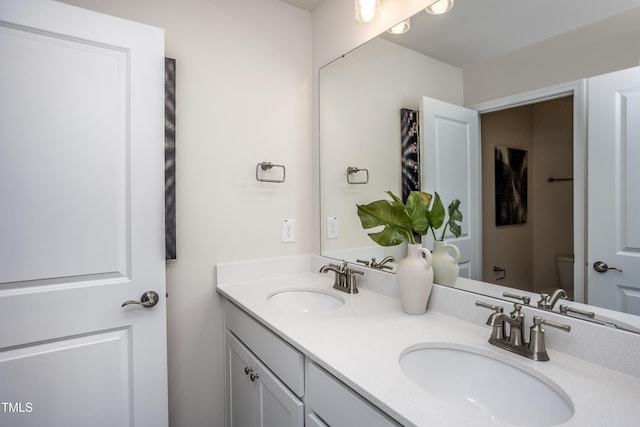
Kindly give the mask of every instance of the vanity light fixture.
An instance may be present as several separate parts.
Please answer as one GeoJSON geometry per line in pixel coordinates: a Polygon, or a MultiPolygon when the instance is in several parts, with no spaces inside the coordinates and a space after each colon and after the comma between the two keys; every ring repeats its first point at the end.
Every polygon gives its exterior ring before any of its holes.
{"type": "Polygon", "coordinates": [[[432,14],[436,15],[445,13],[451,10],[454,4],[454,0],[437,0],[425,9],[426,12],[432,14]]]}
{"type": "Polygon", "coordinates": [[[390,29],[386,31],[391,34],[402,34],[408,32],[410,28],[410,18],[407,18],[407,19],[394,26],[390,28],[390,29]]]}
{"type": "Polygon", "coordinates": [[[380,4],[380,0],[355,0],[355,19],[361,22],[371,22],[375,17],[378,11],[380,4]]]}

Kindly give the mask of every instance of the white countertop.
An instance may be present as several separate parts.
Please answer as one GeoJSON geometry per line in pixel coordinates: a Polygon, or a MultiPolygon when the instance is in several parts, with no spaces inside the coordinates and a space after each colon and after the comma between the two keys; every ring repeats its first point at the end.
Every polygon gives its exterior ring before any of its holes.
{"type": "MultiPolygon", "coordinates": [[[[491,419],[473,407],[454,406],[440,400],[423,390],[406,377],[399,366],[399,356],[407,347],[422,343],[449,343],[473,347],[484,353],[488,352],[539,377],[549,379],[568,395],[574,406],[576,414],[564,426],[617,426],[636,426],[640,421],[640,379],[572,356],[549,349],[550,362],[537,362],[497,348],[487,342],[492,329],[482,323],[475,324],[449,316],[430,308],[425,315],[411,316],[403,313],[399,300],[362,288],[358,294],[352,295],[332,290],[333,277],[307,272],[298,273],[263,279],[252,279],[234,283],[219,278],[217,290],[252,315],[282,338],[404,425],[427,426],[458,426],[511,425],[491,419]],[[342,306],[327,313],[301,312],[279,308],[266,299],[273,291],[299,287],[320,289],[338,294],[346,300],[342,306]]],[[[509,400],[509,390],[495,390],[509,400]]],[[[532,403],[531,411],[545,411],[532,403]]],[[[480,310],[469,306],[467,310],[480,310]]]]}

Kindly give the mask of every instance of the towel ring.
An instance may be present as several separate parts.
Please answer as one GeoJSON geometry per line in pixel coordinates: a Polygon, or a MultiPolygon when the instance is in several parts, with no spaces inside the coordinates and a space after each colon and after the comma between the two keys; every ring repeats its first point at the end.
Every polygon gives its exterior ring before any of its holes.
{"type": "Polygon", "coordinates": [[[348,167],[347,170],[347,180],[348,184],[368,184],[369,180],[369,174],[368,169],[362,169],[355,167],[348,167]],[[350,176],[359,172],[365,172],[365,177],[364,181],[353,181],[350,176]]]}
{"type": "Polygon", "coordinates": [[[262,182],[282,183],[285,182],[286,174],[286,169],[284,165],[271,164],[271,162],[261,162],[256,165],[256,180],[262,182]],[[270,170],[275,167],[281,169],[282,173],[281,179],[276,179],[266,178],[262,177],[260,171],[265,171],[270,170]]]}

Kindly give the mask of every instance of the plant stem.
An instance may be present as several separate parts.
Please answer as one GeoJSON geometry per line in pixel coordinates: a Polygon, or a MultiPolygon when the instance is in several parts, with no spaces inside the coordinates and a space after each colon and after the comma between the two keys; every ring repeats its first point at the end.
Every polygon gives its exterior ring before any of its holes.
{"type": "Polygon", "coordinates": [[[413,234],[410,230],[409,232],[407,232],[408,239],[410,244],[414,244],[416,243],[414,237],[413,238],[413,234]]]}
{"type": "Polygon", "coordinates": [[[433,227],[431,227],[431,229],[433,236],[434,240],[438,240],[436,236],[435,231],[433,227]]]}

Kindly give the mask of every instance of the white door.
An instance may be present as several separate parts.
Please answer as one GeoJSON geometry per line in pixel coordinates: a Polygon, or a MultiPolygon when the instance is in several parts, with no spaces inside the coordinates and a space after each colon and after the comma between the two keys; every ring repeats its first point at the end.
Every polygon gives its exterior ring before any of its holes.
{"type": "Polygon", "coordinates": [[[1,0],[0,7],[0,242],[0,426],[167,426],[166,319],[163,213],[163,93],[164,31],[55,2],[39,0],[1,0]],[[153,308],[136,305],[120,306],[127,300],[138,300],[145,291],[155,291],[161,298],[153,308]]]}
{"type": "Polygon", "coordinates": [[[630,69],[591,78],[588,82],[589,103],[588,108],[588,244],[587,303],[633,314],[640,315],[640,119],[640,66],[630,69]],[[596,271],[597,262],[605,263],[612,270],[606,270],[599,264],[601,272],[596,271]]]}
{"type": "MultiPolygon", "coordinates": [[[[481,280],[481,260],[480,256],[481,238],[480,204],[481,184],[480,179],[479,120],[477,111],[429,98],[423,97],[421,109],[422,137],[423,190],[431,194],[437,191],[441,197],[446,209],[452,200],[457,199],[461,201],[460,210],[463,215],[461,236],[457,239],[447,230],[445,240],[456,245],[460,251],[459,269],[461,277],[481,280]]],[[[433,236],[427,235],[427,247],[432,247],[433,236]]]]}

